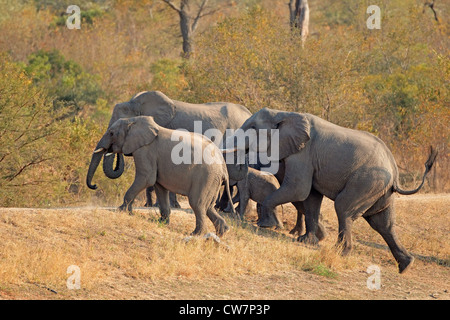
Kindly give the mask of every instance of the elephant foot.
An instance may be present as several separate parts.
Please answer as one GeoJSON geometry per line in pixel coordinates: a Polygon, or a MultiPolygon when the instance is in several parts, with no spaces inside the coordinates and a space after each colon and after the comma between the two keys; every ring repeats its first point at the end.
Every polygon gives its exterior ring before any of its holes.
{"type": "Polygon", "coordinates": [[[158,221],[160,223],[165,224],[169,224],[170,220],[168,216],[166,217],[161,216],[158,221]]]}
{"type": "Polygon", "coordinates": [[[170,205],[171,208],[181,208],[181,205],[177,202],[179,201],[174,201],[176,202],[171,202],[170,205]]]}
{"type": "Polygon", "coordinates": [[[198,236],[204,233],[204,228],[200,228],[196,227],[192,233],[191,232],[190,236],[198,236]]]}
{"type": "Polygon", "coordinates": [[[131,204],[127,205],[125,203],[121,205],[118,209],[119,211],[128,212],[129,214],[130,215],[134,215],[133,211],[132,213],[132,208],[131,204]]]}
{"type": "Polygon", "coordinates": [[[228,225],[224,222],[217,225],[216,224],[215,228],[217,236],[221,237],[230,229],[228,225]]]}
{"type": "Polygon", "coordinates": [[[326,238],[327,234],[328,234],[324,226],[320,223],[319,222],[316,232],[316,236],[318,239],[318,241],[321,241],[326,238]]]}
{"type": "Polygon", "coordinates": [[[153,207],[154,206],[153,203],[149,202],[151,203],[147,202],[144,204],[144,207],[153,207]]]}
{"type": "Polygon", "coordinates": [[[232,212],[231,205],[228,203],[226,207],[222,208],[224,209],[220,211],[223,211],[225,213],[230,213],[232,212]]]}
{"type": "Polygon", "coordinates": [[[413,257],[409,255],[407,256],[406,256],[404,260],[398,263],[399,273],[402,274],[404,273],[413,265],[414,261],[414,257],[413,257]]]}
{"type": "Polygon", "coordinates": [[[294,235],[299,234],[297,235],[301,235],[303,232],[304,228],[301,226],[295,226],[289,233],[289,234],[294,235]]]}
{"type": "Polygon", "coordinates": [[[298,237],[297,241],[301,242],[302,243],[310,245],[314,245],[314,246],[318,245],[319,240],[316,235],[315,235],[311,233],[305,233],[307,234],[298,237]]]}
{"type": "Polygon", "coordinates": [[[269,217],[258,219],[257,223],[257,227],[258,226],[262,228],[268,228],[275,227],[281,229],[283,228],[283,224],[279,221],[273,216],[269,217]]]}
{"type": "Polygon", "coordinates": [[[279,228],[283,228],[283,224],[277,215],[274,209],[269,207],[261,206],[260,213],[260,217],[257,221],[257,225],[260,227],[268,228],[273,227],[279,228]]]}

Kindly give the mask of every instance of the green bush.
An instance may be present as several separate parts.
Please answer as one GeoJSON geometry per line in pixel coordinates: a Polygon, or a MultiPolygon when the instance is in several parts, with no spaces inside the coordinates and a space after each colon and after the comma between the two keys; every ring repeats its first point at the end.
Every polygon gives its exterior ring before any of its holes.
{"type": "Polygon", "coordinates": [[[53,104],[56,108],[69,107],[71,117],[81,110],[84,105],[89,104],[94,104],[103,93],[97,77],[84,71],[80,65],[71,60],[66,60],[62,54],[56,50],[46,51],[40,50],[28,56],[28,62],[23,68],[32,79],[35,85],[45,87],[49,95],[54,96],[53,104]]]}
{"type": "Polygon", "coordinates": [[[16,206],[24,204],[33,205],[35,197],[39,201],[47,196],[53,197],[53,187],[42,191],[41,186],[50,185],[57,179],[57,168],[52,166],[59,157],[59,151],[62,147],[62,141],[57,138],[65,130],[60,121],[54,120],[59,118],[64,111],[63,109],[55,110],[45,91],[33,85],[33,81],[25,74],[19,65],[11,61],[5,54],[0,54],[0,178],[0,205],[16,206]]]}

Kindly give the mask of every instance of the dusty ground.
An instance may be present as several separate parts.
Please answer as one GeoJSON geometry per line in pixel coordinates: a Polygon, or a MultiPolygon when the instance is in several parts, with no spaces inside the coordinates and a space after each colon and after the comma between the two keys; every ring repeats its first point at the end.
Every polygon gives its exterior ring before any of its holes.
{"type": "Polygon", "coordinates": [[[285,206],[283,216],[285,230],[261,230],[254,227],[255,216],[250,214],[244,227],[227,218],[232,228],[221,240],[230,248],[202,240],[182,241],[194,229],[194,217],[184,201],[182,210],[174,210],[168,227],[157,222],[158,213],[153,209],[138,209],[134,216],[99,208],[38,209],[0,208],[0,299],[440,299],[448,300],[450,296],[449,265],[449,220],[450,194],[403,196],[396,199],[398,233],[403,244],[416,258],[414,266],[404,275],[398,274],[396,265],[383,240],[362,218],[353,224],[354,250],[349,257],[341,257],[333,247],[337,234],[337,221],[331,201],[325,200],[322,211],[323,221],[329,233],[319,248],[307,247],[292,241],[293,237],[287,233],[296,221],[292,205],[285,206]],[[380,267],[381,288],[377,290],[368,290],[367,281],[370,276],[366,270],[371,264],[380,267]],[[71,274],[66,271],[71,264],[80,267],[80,289],[69,290],[66,283],[71,274]]]}

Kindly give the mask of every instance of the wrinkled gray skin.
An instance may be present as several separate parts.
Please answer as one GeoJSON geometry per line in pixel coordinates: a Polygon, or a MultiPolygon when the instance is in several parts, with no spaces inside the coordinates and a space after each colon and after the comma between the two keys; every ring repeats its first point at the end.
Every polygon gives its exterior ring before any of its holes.
{"type": "MultiPolygon", "coordinates": [[[[258,204],[261,205],[266,197],[280,187],[277,179],[271,174],[265,174],[262,172],[253,168],[248,168],[248,173],[246,177],[236,183],[238,191],[239,201],[239,212],[241,219],[243,218],[248,209],[248,204],[250,199],[254,201],[258,204]]],[[[277,221],[277,227],[282,227],[282,223],[278,214],[281,208],[277,207],[271,213],[277,221]]],[[[260,217],[260,211],[258,205],[257,210],[259,220],[260,217]]],[[[231,180],[229,184],[234,184],[231,180]]]]}
{"type": "MultiPolygon", "coordinates": [[[[269,227],[273,226],[275,217],[275,222],[278,228],[282,228],[283,226],[281,221],[270,213],[265,214],[263,218],[261,216],[261,207],[264,200],[266,196],[268,196],[267,192],[264,191],[255,183],[254,190],[259,193],[264,194],[264,198],[260,199],[257,206],[258,210],[258,217],[259,219],[257,223],[260,227],[269,227]]],[[[296,201],[291,204],[296,208],[297,212],[297,219],[296,224],[292,230],[288,233],[295,235],[298,234],[299,236],[303,234],[305,230],[305,210],[304,205],[302,201],[296,201]]],[[[278,170],[274,176],[278,182],[276,183],[279,187],[283,181],[285,173],[285,168],[284,161],[279,161],[278,170]]],[[[328,235],[325,228],[320,221],[320,215],[318,225],[316,232],[316,236],[320,242],[322,240],[328,235]]],[[[268,190],[271,188],[266,186],[264,189],[268,190]]],[[[311,192],[317,192],[312,187],[311,192]]],[[[259,168],[263,168],[261,165],[259,168]]],[[[238,187],[239,190],[239,184],[238,187]]]]}
{"type": "Polygon", "coordinates": [[[222,183],[225,183],[226,189],[229,194],[228,176],[227,169],[222,154],[216,145],[202,135],[189,132],[181,132],[183,138],[182,142],[178,141],[172,141],[171,137],[174,130],[164,128],[156,124],[152,117],[142,116],[125,119],[119,119],[107,130],[97,145],[96,153],[112,152],[118,154],[124,153],[133,155],[136,169],[135,180],[124,196],[124,200],[119,209],[132,212],[132,204],[136,196],[147,187],[154,185],[160,204],[161,221],[168,223],[170,214],[169,191],[187,196],[196,217],[196,225],[193,235],[201,234],[206,230],[205,221],[206,216],[213,222],[217,235],[222,236],[229,228],[224,219],[218,215],[214,208],[215,201],[222,183]],[[171,154],[174,147],[182,144],[191,150],[192,164],[174,164],[171,154]],[[202,146],[203,154],[208,153],[211,157],[209,162],[203,161],[199,164],[194,164],[194,145],[202,146]]]}
{"type": "MultiPolygon", "coordinates": [[[[218,129],[221,134],[219,137],[211,137],[207,135],[214,142],[218,145],[222,139],[226,129],[238,129],[252,114],[243,106],[230,103],[222,102],[199,104],[192,104],[174,100],[171,99],[159,91],[148,91],[140,93],[133,97],[130,101],[117,104],[114,108],[113,113],[108,128],[120,118],[128,118],[142,115],[147,116],[152,116],[157,124],[163,127],[171,129],[184,129],[194,133],[194,121],[202,121],[202,134],[205,134],[208,129],[218,129]]],[[[106,176],[112,179],[118,178],[122,175],[124,168],[124,161],[122,153],[117,155],[116,167],[113,167],[114,160],[114,156],[104,157],[103,166],[103,170],[106,176]]],[[[91,184],[93,174],[96,170],[103,155],[102,153],[93,154],[89,167],[86,181],[89,188],[96,189],[95,185],[91,184]]],[[[242,179],[246,173],[246,168],[241,165],[228,165],[229,175],[237,180],[242,179]]],[[[179,206],[176,202],[172,206],[179,206]]]]}
{"type": "MultiPolygon", "coordinates": [[[[302,235],[305,230],[305,207],[302,201],[295,201],[297,202],[292,202],[292,206],[293,205],[297,211],[297,222],[294,227],[289,233],[295,235],[295,234],[302,235]]],[[[320,221],[321,218],[319,214],[319,222],[317,222],[316,236],[319,241],[323,240],[327,236],[327,232],[325,228],[320,221]]],[[[285,169],[284,161],[283,160],[279,162],[278,171],[275,175],[279,183],[282,184],[284,179],[285,169]]],[[[317,191],[311,188],[311,193],[316,193],[317,191]]],[[[269,220],[269,226],[271,223],[269,220]]],[[[264,220],[267,221],[267,219],[264,220]]]]}
{"type": "Polygon", "coordinates": [[[405,272],[411,265],[414,259],[400,243],[394,229],[394,191],[403,194],[413,194],[422,187],[426,175],[432,166],[437,154],[432,147],[430,157],[425,165],[426,169],[421,186],[413,190],[405,191],[400,189],[398,179],[398,169],[392,153],[380,139],[369,133],[338,126],[313,115],[304,113],[286,112],[264,108],[249,118],[241,127],[244,131],[250,129],[279,129],[279,154],[285,165],[285,176],[280,188],[269,195],[263,202],[262,219],[270,217],[269,213],[278,205],[289,202],[302,201],[305,211],[306,233],[297,240],[310,243],[317,243],[316,232],[318,225],[321,202],[324,196],[334,201],[339,225],[338,243],[343,244],[343,254],[348,253],[352,248],[351,231],[352,223],[357,218],[363,216],[370,226],[384,238],[398,264],[400,273],[405,272]]]}

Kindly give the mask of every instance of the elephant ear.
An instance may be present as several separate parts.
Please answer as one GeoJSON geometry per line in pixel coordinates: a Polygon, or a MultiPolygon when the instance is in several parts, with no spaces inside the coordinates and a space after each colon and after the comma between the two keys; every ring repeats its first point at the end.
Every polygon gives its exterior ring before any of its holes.
{"type": "Polygon", "coordinates": [[[278,112],[273,119],[279,131],[279,158],[280,160],[285,158],[300,151],[310,139],[310,123],[306,116],[303,114],[292,112],[278,112]]]}
{"type": "Polygon", "coordinates": [[[133,118],[130,118],[127,126],[126,133],[122,149],[123,154],[131,154],[143,146],[151,144],[155,139],[158,135],[159,127],[151,117],[137,117],[133,118]]]}
{"type": "Polygon", "coordinates": [[[139,93],[130,100],[132,104],[136,114],[146,116],[152,116],[155,122],[160,125],[164,127],[168,125],[175,115],[176,110],[174,102],[160,91],[148,91],[139,93]]]}

